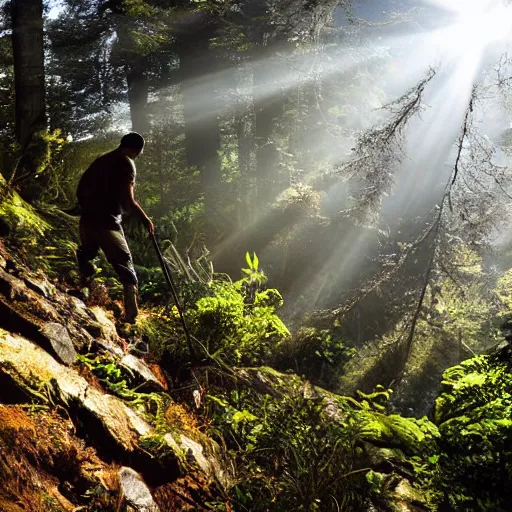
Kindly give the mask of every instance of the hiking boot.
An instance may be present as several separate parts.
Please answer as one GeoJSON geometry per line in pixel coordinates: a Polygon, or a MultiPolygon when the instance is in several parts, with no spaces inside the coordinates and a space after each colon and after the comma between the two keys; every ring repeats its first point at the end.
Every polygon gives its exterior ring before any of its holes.
{"type": "Polygon", "coordinates": [[[124,303],[125,313],[124,322],[132,324],[136,324],[136,319],[138,315],[137,294],[137,289],[136,285],[124,285],[124,303]]]}

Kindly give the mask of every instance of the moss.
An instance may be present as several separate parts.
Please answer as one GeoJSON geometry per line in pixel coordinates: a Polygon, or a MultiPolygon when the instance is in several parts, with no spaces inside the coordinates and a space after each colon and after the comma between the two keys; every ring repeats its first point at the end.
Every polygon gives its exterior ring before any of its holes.
{"type": "Polygon", "coordinates": [[[10,302],[12,313],[18,315],[20,318],[20,322],[29,324],[37,328],[42,326],[46,321],[50,322],[55,320],[51,313],[43,306],[35,295],[29,292],[21,298],[23,300],[15,300],[10,302]],[[27,301],[25,297],[29,296],[32,300],[27,301]]]}
{"type": "Polygon", "coordinates": [[[37,239],[44,236],[51,228],[50,224],[43,220],[30,205],[23,200],[17,193],[11,190],[4,190],[0,197],[0,217],[8,224],[10,231],[12,237],[21,237],[25,243],[37,244],[37,239]]]}
{"type": "Polygon", "coordinates": [[[173,466],[176,460],[181,471],[184,475],[186,472],[187,460],[185,451],[179,447],[178,443],[174,440],[174,436],[164,438],[164,434],[153,433],[140,438],[139,443],[140,447],[152,456],[157,461],[161,464],[162,468],[165,468],[170,461],[173,466]]]}
{"type": "Polygon", "coordinates": [[[443,374],[442,391],[436,402],[435,417],[436,423],[440,424],[448,419],[462,414],[469,409],[474,411],[482,407],[489,407],[493,402],[496,406],[499,402],[506,407],[511,405],[510,395],[512,391],[512,377],[505,364],[494,364],[488,356],[478,356],[448,370],[443,374]]]}
{"type": "Polygon", "coordinates": [[[41,268],[52,278],[58,277],[64,279],[71,275],[76,266],[75,255],[78,237],[77,220],[66,215],[55,207],[41,206],[37,210],[21,198],[18,193],[6,185],[5,180],[0,180],[0,227],[3,237],[10,246],[17,248],[12,258],[21,257],[32,269],[41,268]]]}
{"type": "Polygon", "coordinates": [[[65,508],[60,505],[58,501],[54,496],[47,494],[43,492],[41,495],[41,501],[46,511],[51,512],[64,512],[65,508]]]}
{"type": "Polygon", "coordinates": [[[248,378],[256,389],[262,385],[266,385],[272,388],[274,392],[289,393],[299,388],[303,388],[305,383],[304,379],[293,373],[284,373],[267,366],[263,366],[255,368],[239,369],[237,374],[243,378],[248,378]]]}
{"type": "Polygon", "coordinates": [[[387,415],[371,411],[361,411],[356,414],[361,422],[362,436],[366,439],[381,444],[403,448],[410,455],[419,454],[434,453],[438,450],[437,441],[440,437],[438,428],[425,417],[421,419],[407,418],[394,414],[392,415],[387,415]]]}
{"type": "Polygon", "coordinates": [[[193,415],[190,412],[185,406],[177,403],[171,403],[167,408],[164,415],[166,423],[170,426],[183,432],[192,432],[199,428],[199,424],[197,418],[193,415]]]}

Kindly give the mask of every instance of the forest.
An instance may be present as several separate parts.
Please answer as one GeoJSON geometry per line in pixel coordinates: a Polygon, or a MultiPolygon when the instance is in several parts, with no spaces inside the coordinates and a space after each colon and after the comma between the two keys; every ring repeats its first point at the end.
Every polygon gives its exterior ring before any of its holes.
{"type": "Polygon", "coordinates": [[[512,0],[1,0],[0,17],[0,512],[157,511],[281,512],[508,511],[512,500],[512,49],[512,0]],[[133,326],[123,322],[123,284],[103,253],[97,259],[93,287],[84,287],[76,258],[80,240],[76,190],[81,177],[95,159],[119,146],[122,137],[132,131],[145,137],[144,151],[136,158],[135,198],[155,225],[153,238],[134,213],[123,215],[123,227],[138,279],[139,316],[133,326]]]}

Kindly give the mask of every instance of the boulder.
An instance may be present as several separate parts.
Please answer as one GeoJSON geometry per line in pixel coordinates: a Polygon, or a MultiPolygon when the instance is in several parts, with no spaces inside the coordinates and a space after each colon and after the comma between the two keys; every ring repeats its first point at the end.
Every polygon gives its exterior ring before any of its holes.
{"type": "Polygon", "coordinates": [[[96,323],[100,326],[101,332],[101,338],[109,344],[117,345],[120,340],[115,324],[113,320],[107,313],[104,309],[98,306],[90,307],[90,309],[95,318],[96,323]]]}
{"type": "Polygon", "coordinates": [[[27,288],[25,284],[21,280],[2,269],[0,269],[0,292],[8,299],[14,301],[14,300],[18,301],[27,302],[30,297],[27,292],[27,288]]]}
{"type": "Polygon", "coordinates": [[[55,353],[62,362],[68,365],[72,365],[76,362],[77,354],[70,336],[65,326],[56,323],[50,322],[45,324],[44,324],[41,330],[44,335],[48,338],[55,353]]]}
{"type": "Polygon", "coordinates": [[[128,452],[133,452],[138,449],[137,442],[139,437],[148,434],[151,430],[151,426],[141,417],[132,410],[121,400],[113,396],[102,393],[89,385],[87,381],[73,370],[58,363],[54,358],[32,342],[20,336],[14,336],[0,329],[0,371],[11,378],[21,388],[29,390],[45,390],[48,394],[52,393],[54,396],[47,395],[48,400],[58,400],[65,404],[75,404],[76,413],[86,422],[92,420],[100,423],[110,440],[122,450],[128,452]]]}
{"type": "Polygon", "coordinates": [[[45,279],[37,279],[31,276],[25,276],[24,281],[27,287],[46,298],[48,298],[55,294],[56,290],[54,286],[45,279]]]}
{"type": "Polygon", "coordinates": [[[155,502],[149,489],[140,475],[132,469],[128,467],[122,467],[119,472],[120,485],[124,496],[128,504],[134,508],[138,512],[160,512],[160,509],[155,502]]]}
{"type": "MultiPolygon", "coordinates": [[[[152,478],[158,470],[169,479],[179,474],[178,459],[194,462],[208,478],[215,477],[222,483],[225,477],[220,465],[214,457],[206,456],[201,445],[183,434],[175,437],[170,433],[159,436],[151,425],[136,411],[119,398],[104,393],[92,386],[72,368],[67,367],[59,363],[49,354],[32,342],[20,336],[13,335],[0,328],[0,375],[8,377],[15,387],[35,396],[44,401],[54,404],[59,403],[65,406],[74,422],[78,425],[77,429],[94,443],[95,436],[101,439],[100,447],[107,448],[111,453],[116,452],[120,460],[133,460],[143,473],[152,473],[152,478]],[[159,461],[141,446],[141,438],[155,437],[162,440],[170,449],[171,455],[159,461]]],[[[54,330],[62,334],[61,326],[54,330]]]]}
{"type": "MultiPolygon", "coordinates": [[[[69,347],[69,340],[74,348],[80,351],[85,347],[90,346],[93,340],[90,334],[82,326],[82,318],[73,316],[69,302],[65,301],[59,292],[52,293],[49,298],[26,285],[26,280],[19,278],[16,274],[7,272],[0,268],[0,327],[20,334],[30,339],[51,352],[64,362],[71,364],[70,358],[62,359],[62,345],[69,347]],[[64,325],[70,338],[63,341],[64,331],[52,324],[64,325]]],[[[89,316],[88,323],[92,322],[89,316]]]]}
{"type": "Polygon", "coordinates": [[[141,360],[131,354],[127,354],[122,357],[120,361],[120,365],[126,368],[134,375],[135,379],[140,382],[140,390],[148,391],[155,390],[159,391],[164,390],[163,384],[159,381],[157,377],[147,365],[141,360]]]}

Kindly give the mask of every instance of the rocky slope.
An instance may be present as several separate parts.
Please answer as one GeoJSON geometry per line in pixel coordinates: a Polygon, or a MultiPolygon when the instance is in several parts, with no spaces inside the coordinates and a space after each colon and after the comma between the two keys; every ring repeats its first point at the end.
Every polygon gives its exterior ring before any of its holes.
{"type": "MultiPolygon", "coordinates": [[[[279,373],[269,368],[226,368],[207,358],[183,368],[178,379],[170,359],[155,356],[149,335],[149,351],[141,351],[137,331],[124,331],[116,323],[113,304],[93,306],[70,294],[50,259],[73,268],[73,246],[63,235],[73,239],[73,220],[62,218],[52,222],[52,212],[42,217],[0,182],[0,444],[0,510],[5,512],[90,511],[218,511],[373,510],[503,510],[510,496],[502,489],[511,488],[512,382],[508,347],[493,358],[484,356],[447,371],[433,421],[409,419],[386,413],[387,389],[357,398],[341,397],[316,388],[296,375],[279,373]],[[476,485],[479,478],[488,483],[483,490],[476,485]]],[[[142,328],[152,312],[142,315],[142,328]]]]}
{"type": "Polygon", "coordinates": [[[217,445],[197,428],[181,429],[158,423],[156,408],[165,406],[168,416],[175,405],[167,392],[168,383],[160,367],[147,356],[148,361],[130,352],[127,337],[118,336],[113,313],[99,307],[87,307],[83,301],[67,293],[64,286],[56,280],[52,283],[44,271],[27,267],[38,248],[42,254],[56,232],[13,192],[2,189],[0,213],[4,238],[0,242],[0,446],[0,511],[32,510],[183,510],[207,499],[210,487],[223,489],[228,483],[222,465],[216,458],[217,445]],[[105,378],[97,378],[99,368],[106,369],[105,378]],[[124,389],[115,389],[113,382],[124,383],[124,389]]]}

